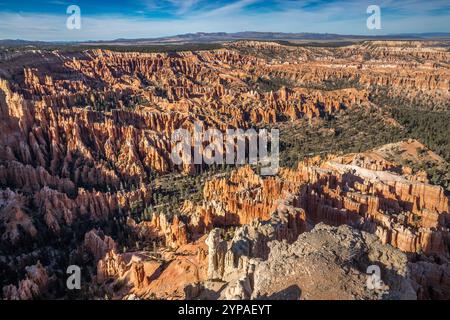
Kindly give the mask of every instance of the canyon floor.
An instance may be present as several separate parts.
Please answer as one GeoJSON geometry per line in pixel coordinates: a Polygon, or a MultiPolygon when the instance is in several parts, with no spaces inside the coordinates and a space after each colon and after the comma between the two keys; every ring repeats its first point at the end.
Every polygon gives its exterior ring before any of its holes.
{"type": "Polygon", "coordinates": [[[252,41],[231,41],[207,49],[149,52],[137,47],[117,50],[75,48],[1,48],[0,57],[0,296],[4,299],[435,299],[450,299],[450,125],[450,41],[365,41],[331,46],[252,41]],[[192,133],[197,122],[224,132],[228,129],[280,129],[280,169],[275,176],[264,176],[257,165],[174,165],[170,156],[174,146],[171,136],[180,127],[192,133]],[[81,267],[81,289],[67,289],[68,266],[81,267]],[[379,270],[379,280],[371,282],[371,270],[379,270]]]}

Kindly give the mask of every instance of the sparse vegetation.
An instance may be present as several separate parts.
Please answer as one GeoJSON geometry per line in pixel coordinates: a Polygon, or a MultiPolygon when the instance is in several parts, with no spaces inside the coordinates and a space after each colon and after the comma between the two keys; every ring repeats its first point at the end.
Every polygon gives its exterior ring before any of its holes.
{"type": "Polygon", "coordinates": [[[387,126],[379,109],[375,108],[356,107],[342,112],[333,118],[325,119],[316,119],[310,122],[306,118],[292,124],[288,123],[282,126],[281,135],[281,166],[295,167],[297,163],[305,158],[317,155],[336,154],[341,154],[365,151],[387,143],[395,142],[406,137],[405,132],[399,128],[387,126]]]}

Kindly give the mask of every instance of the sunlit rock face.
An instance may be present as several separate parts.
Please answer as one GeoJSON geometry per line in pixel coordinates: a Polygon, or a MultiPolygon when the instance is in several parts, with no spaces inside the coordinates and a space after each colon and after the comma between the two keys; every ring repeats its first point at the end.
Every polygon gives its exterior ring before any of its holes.
{"type": "MultiPolygon", "coordinates": [[[[242,166],[221,174],[207,175],[196,187],[201,197],[194,201],[182,199],[170,206],[162,200],[168,191],[161,191],[161,181],[184,175],[195,177],[207,170],[206,166],[174,165],[170,157],[174,146],[170,136],[176,129],[183,128],[191,132],[199,120],[208,129],[277,127],[281,123],[328,121],[344,111],[374,106],[372,95],[382,92],[390,99],[420,100],[430,110],[448,110],[450,82],[450,54],[440,42],[411,42],[375,41],[334,48],[296,47],[267,42],[244,42],[227,43],[223,49],[194,52],[162,53],[121,53],[103,50],[90,50],[71,53],[60,51],[28,51],[1,58],[0,63],[0,284],[4,299],[29,299],[71,297],[64,285],[67,265],[83,265],[86,271],[83,293],[85,298],[244,299],[256,298],[317,299],[403,298],[434,299],[450,297],[449,244],[449,199],[443,188],[431,184],[425,172],[414,174],[411,168],[386,156],[389,151],[399,147],[413,151],[424,147],[419,141],[403,141],[360,153],[307,158],[292,169],[281,168],[276,176],[262,176],[251,166],[242,166]],[[380,264],[386,275],[383,286],[376,293],[364,291],[366,266],[380,264]],[[327,292],[316,290],[313,275],[320,278],[320,283],[333,289],[327,292]],[[340,277],[320,276],[318,270],[326,267],[340,277]],[[288,275],[278,282],[279,272],[288,275]],[[318,246],[318,254],[308,244],[318,246]],[[349,254],[354,245],[356,257],[349,254]]],[[[431,151],[427,154],[436,162],[443,161],[431,151]]]]}

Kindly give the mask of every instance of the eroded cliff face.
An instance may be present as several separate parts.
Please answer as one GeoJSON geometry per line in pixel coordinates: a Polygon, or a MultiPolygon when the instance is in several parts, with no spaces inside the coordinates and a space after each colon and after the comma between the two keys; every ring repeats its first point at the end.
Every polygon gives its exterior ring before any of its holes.
{"type": "Polygon", "coordinates": [[[13,285],[3,286],[3,293],[4,299],[11,300],[30,300],[38,298],[43,296],[46,292],[48,288],[49,280],[46,270],[41,264],[39,261],[36,265],[29,266],[25,267],[26,275],[26,279],[20,280],[17,286],[13,285]]]}
{"type": "MultiPolygon", "coordinates": [[[[161,234],[169,239],[184,239],[178,243],[171,242],[172,247],[181,248],[201,234],[208,234],[206,238],[193,242],[196,247],[199,242],[208,247],[207,258],[202,260],[202,268],[207,268],[207,274],[197,280],[200,284],[187,285],[186,297],[244,299],[266,297],[292,298],[295,292],[288,289],[285,296],[276,293],[298,283],[305,299],[341,298],[345,299],[368,298],[445,298],[450,294],[449,287],[449,198],[444,195],[442,188],[411,180],[393,171],[370,170],[365,168],[380,166],[384,160],[369,158],[369,154],[332,157],[328,160],[310,159],[300,164],[296,170],[282,170],[279,177],[260,177],[249,167],[243,167],[232,173],[230,177],[216,177],[205,184],[203,201],[196,206],[189,202],[183,205],[183,216],[188,237],[179,238],[178,218],[173,220],[174,229],[154,222],[149,230],[166,230],[161,234]],[[328,236],[340,238],[332,227],[323,227],[323,223],[333,226],[351,226],[344,231],[364,236],[358,240],[348,240],[348,250],[353,250],[357,242],[366,247],[360,253],[365,256],[365,267],[354,265],[356,271],[352,273],[341,265],[330,267],[330,276],[324,274],[320,281],[338,281],[331,274],[339,269],[339,282],[360,288],[355,291],[336,291],[319,292],[315,279],[307,269],[283,282],[273,286],[267,283],[267,279],[279,279],[277,271],[271,274],[273,267],[264,267],[270,263],[275,264],[285,260],[295,246],[305,246],[313,236],[325,242],[328,236]],[[387,267],[389,285],[379,292],[366,291],[364,284],[367,277],[364,271],[371,263],[387,267]],[[440,289],[436,291],[426,286],[432,282],[440,289]],[[440,262],[433,264],[433,257],[439,257],[440,262]],[[402,261],[401,266],[396,264],[398,260],[402,261]],[[220,288],[214,281],[222,283],[220,288]]],[[[310,270],[321,270],[315,255],[336,255],[345,260],[341,249],[332,250],[326,246],[317,245],[330,253],[320,253],[310,249],[306,258],[310,270]]],[[[305,263],[293,260],[284,272],[289,273],[289,266],[305,263]]],[[[320,262],[326,266],[330,257],[320,262]]],[[[353,261],[362,261],[362,257],[356,257],[353,261]]],[[[393,165],[392,170],[397,170],[399,166],[393,165]]]]}
{"type": "MultiPolygon", "coordinates": [[[[174,211],[159,211],[155,199],[159,190],[153,183],[157,175],[180,173],[195,175],[206,168],[202,166],[175,166],[170,159],[172,133],[180,127],[192,131],[196,122],[201,121],[204,127],[221,129],[275,126],[280,122],[332,118],[343,110],[372,106],[371,94],[385,91],[390,98],[433,100],[435,109],[449,104],[449,53],[434,43],[372,42],[332,49],[292,47],[262,42],[236,42],[221,50],[156,54],[131,53],[91,50],[75,53],[28,51],[0,61],[0,226],[2,237],[0,263],[4,299],[26,299],[48,297],[48,287],[56,288],[57,295],[65,295],[64,280],[54,278],[69,264],[89,265],[89,296],[119,298],[258,298],[274,294],[257,281],[277,257],[283,257],[317,233],[323,233],[333,238],[342,231],[361,242],[360,231],[366,233],[384,249],[393,247],[420,260],[412,267],[415,283],[407,293],[419,298],[448,298],[449,200],[442,188],[430,185],[426,176],[412,173],[410,169],[375,151],[348,155],[306,159],[294,169],[282,168],[277,176],[263,177],[249,166],[207,177],[199,201],[180,201],[174,211]],[[322,228],[307,234],[320,222],[335,226],[349,225],[353,229],[322,228]],[[137,221],[142,212],[150,213],[148,221],[137,221]]],[[[351,294],[339,290],[334,293],[349,298],[374,296],[361,292],[351,294]]],[[[325,297],[309,288],[304,288],[304,299],[325,297]]],[[[360,274],[347,280],[361,285],[360,274]]],[[[391,268],[404,270],[406,262],[391,268]]],[[[304,276],[299,273],[292,278],[293,283],[304,276]]],[[[315,261],[313,256],[302,261],[315,261]]]]}
{"type": "Polygon", "coordinates": [[[229,44],[230,48],[236,48],[238,51],[267,58],[269,63],[257,69],[263,75],[270,71],[271,78],[290,80],[291,85],[318,87],[333,89],[358,85],[364,88],[374,88],[378,91],[385,91],[387,96],[398,100],[406,98],[411,101],[416,98],[430,107],[447,109],[448,104],[449,72],[448,65],[449,57],[448,50],[440,42],[388,41],[373,41],[336,48],[324,48],[292,47],[272,43],[256,42],[241,42],[229,44]],[[394,71],[395,77],[391,76],[394,71]]]}
{"type": "Polygon", "coordinates": [[[299,164],[296,170],[282,169],[278,177],[260,177],[249,167],[244,167],[232,173],[230,177],[212,179],[204,185],[204,200],[198,206],[187,211],[193,213],[197,219],[193,221],[212,221],[212,225],[227,227],[248,224],[254,220],[269,220],[271,214],[277,210],[283,202],[301,211],[290,216],[291,223],[295,230],[294,234],[298,234],[305,230],[308,223],[312,224],[323,222],[332,225],[349,224],[377,234],[384,243],[388,243],[406,252],[423,252],[427,254],[448,254],[449,235],[448,231],[449,215],[449,199],[442,188],[425,183],[409,180],[406,176],[387,170],[374,170],[365,168],[375,166],[376,162],[365,157],[365,162],[361,162],[362,155],[353,155],[344,157],[333,157],[329,160],[312,159],[299,164]]]}

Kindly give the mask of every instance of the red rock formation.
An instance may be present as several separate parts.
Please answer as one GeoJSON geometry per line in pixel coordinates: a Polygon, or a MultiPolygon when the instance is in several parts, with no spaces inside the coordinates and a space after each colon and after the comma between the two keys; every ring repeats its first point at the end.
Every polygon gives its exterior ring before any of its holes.
{"type": "Polygon", "coordinates": [[[104,289],[110,294],[119,298],[126,298],[130,296],[134,296],[146,298],[160,298],[164,299],[185,298],[186,294],[185,287],[197,283],[206,279],[206,259],[205,252],[206,248],[204,238],[195,243],[181,246],[173,253],[168,253],[169,256],[165,257],[167,263],[163,268],[161,263],[153,259],[144,253],[132,253],[118,254],[111,250],[103,259],[98,262],[97,269],[97,284],[104,284],[107,279],[115,280],[111,285],[104,289]],[[120,286],[120,290],[116,289],[120,286]]]}
{"type": "Polygon", "coordinates": [[[26,267],[25,269],[26,273],[26,279],[20,281],[18,286],[10,285],[3,287],[3,295],[4,299],[9,300],[31,300],[39,297],[46,292],[49,281],[49,277],[48,276],[45,268],[39,262],[35,265],[26,267]]]}
{"type": "Polygon", "coordinates": [[[95,230],[92,230],[85,234],[84,243],[84,247],[87,252],[90,252],[96,260],[100,260],[110,251],[116,249],[116,244],[112,238],[104,235],[95,230]]]}
{"type": "Polygon", "coordinates": [[[30,216],[25,211],[25,197],[15,193],[8,189],[0,191],[0,222],[5,229],[4,233],[2,235],[2,241],[9,241],[13,243],[17,242],[20,239],[21,235],[19,231],[19,227],[32,237],[37,236],[37,231],[30,216]]]}
{"type": "MultiPolygon", "coordinates": [[[[449,80],[449,53],[436,42],[363,42],[363,43],[331,49],[287,46],[261,42],[240,42],[227,44],[226,49],[168,54],[120,53],[102,50],[91,50],[73,53],[26,51],[8,56],[0,64],[0,128],[0,228],[5,231],[1,238],[14,246],[45,233],[58,237],[81,219],[88,221],[120,219],[132,211],[141,212],[153,203],[150,184],[155,175],[179,170],[193,174],[198,168],[191,165],[175,166],[169,158],[173,147],[171,136],[176,129],[183,128],[192,131],[196,121],[201,120],[205,128],[248,128],[307,118],[324,117],[358,105],[370,105],[369,94],[386,90],[389,97],[400,96],[409,100],[433,101],[433,107],[440,108],[448,104],[449,80]]],[[[296,170],[282,169],[277,177],[260,177],[249,167],[240,168],[229,176],[215,177],[206,182],[201,202],[180,204],[180,213],[153,214],[151,221],[137,223],[129,217],[125,226],[138,240],[164,242],[164,246],[177,250],[189,248],[189,258],[173,258],[178,262],[159,275],[159,263],[150,263],[140,256],[132,258],[114,251],[115,244],[111,237],[92,230],[85,235],[84,248],[98,260],[98,281],[114,278],[125,279],[128,286],[144,297],[148,290],[164,297],[187,295],[181,285],[205,279],[206,251],[204,243],[195,242],[216,227],[223,227],[231,234],[234,227],[248,225],[240,233],[264,232],[252,254],[259,257],[267,256],[266,242],[273,239],[292,241],[312,225],[322,221],[332,225],[350,224],[376,234],[383,243],[392,245],[404,251],[447,256],[450,240],[448,228],[449,200],[441,188],[430,185],[423,175],[412,176],[412,171],[373,152],[321,160],[317,158],[302,162],[296,170]]],[[[38,280],[25,279],[4,289],[4,296],[11,298],[34,298],[43,292],[38,280]]],[[[446,286],[444,271],[432,271],[444,281],[423,280],[423,287],[429,284],[446,286]]],[[[229,262],[235,258],[242,262],[241,255],[227,249],[229,262]]],[[[238,281],[235,289],[246,285],[238,281]]],[[[242,265],[229,270],[242,270],[242,265]]]]}

